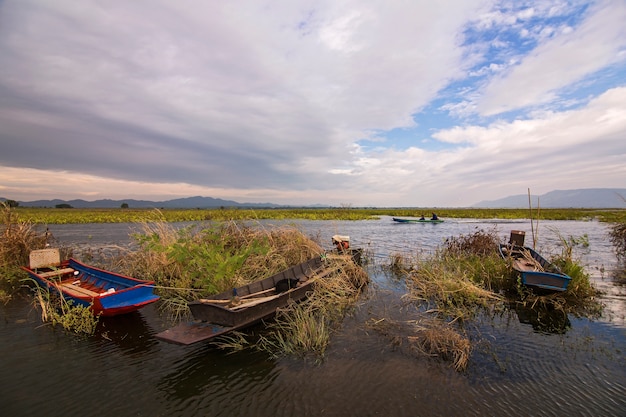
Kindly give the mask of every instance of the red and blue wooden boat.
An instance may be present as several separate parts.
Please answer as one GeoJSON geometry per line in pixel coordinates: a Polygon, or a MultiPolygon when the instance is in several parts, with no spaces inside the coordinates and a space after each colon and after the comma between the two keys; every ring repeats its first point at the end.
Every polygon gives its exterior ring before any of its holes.
{"type": "Polygon", "coordinates": [[[45,249],[31,252],[29,267],[22,267],[39,285],[61,295],[64,299],[73,301],[75,305],[89,306],[94,314],[105,316],[114,316],[132,312],[157,301],[160,297],[154,294],[154,282],[134,278],[86,265],[72,258],[61,262],[58,249],[45,249]]]}
{"type": "Polygon", "coordinates": [[[549,262],[534,250],[528,247],[509,244],[499,244],[499,253],[505,260],[509,260],[513,269],[520,274],[522,283],[527,286],[549,291],[566,291],[572,278],[561,272],[557,266],[549,262]]]}

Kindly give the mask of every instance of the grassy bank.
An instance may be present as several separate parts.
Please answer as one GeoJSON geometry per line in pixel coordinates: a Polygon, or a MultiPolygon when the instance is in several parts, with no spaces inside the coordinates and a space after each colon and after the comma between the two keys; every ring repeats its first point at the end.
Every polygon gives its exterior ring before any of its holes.
{"type": "MultiPolygon", "coordinates": [[[[530,217],[529,209],[472,209],[450,208],[334,208],[314,209],[310,208],[270,209],[233,209],[229,208],[207,209],[120,209],[78,209],[56,208],[18,208],[14,210],[27,222],[39,224],[113,223],[158,221],[163,220],[167,222],[253,220],[269,219],[280,220],[296,219],[319,220],[359,220],[376,219],[382,216],[409,217],[418,217],[423,214],[428,215],[432,212],[436,212],[440,218],[447,219],[464,218],[487,219],[526,219],[530,217]]],[[[538,218],[545,220],[597,220],[607,222],[619,222],[626,223],[626,209],[542,209],[538,218]]],[[[537,218],[537,213],[533,212],[533,217],[537,218]]]]}

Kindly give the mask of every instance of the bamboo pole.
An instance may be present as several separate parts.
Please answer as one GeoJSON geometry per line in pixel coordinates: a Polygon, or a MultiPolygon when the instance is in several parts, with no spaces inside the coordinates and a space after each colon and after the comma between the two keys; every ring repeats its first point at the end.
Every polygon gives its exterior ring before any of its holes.
{"type": "Polygon", "coordinates": [[[529,209],[531,225],[531,232],[533,239],[533,249],[535,249],[535,238],[534,227],[532,211],[531,192],[529,187],[528,189],[528,195],[529,209]]]}

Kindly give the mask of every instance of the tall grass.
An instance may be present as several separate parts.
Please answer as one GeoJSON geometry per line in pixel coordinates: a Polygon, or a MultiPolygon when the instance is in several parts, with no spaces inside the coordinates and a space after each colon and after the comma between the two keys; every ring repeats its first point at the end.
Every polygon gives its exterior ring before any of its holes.
{"type": "Polygon", "coordinates": [[[618,265],[615,272],[615,281],[623,285],[626,285],[626,221],[621,221],[623,222],[613,224],[610,229],[609,233],[609,237],[614,247],[618,260],[618,265]]]}
{"type": "Polygon", "coordinates": [[[139,245],[139,249],[121,258],[117,267],[130,276],[147,277],[156,282],[157,290],[162,297],[164,307],[174,314],[175,319],[183,317],[188,313],[186,305],[188,301],[204,297],[271,276],[294,265],[301,263],[323,252],[319,244],[308,238],[295,227],[286,227],[267,229],[245,225],[240,222],[211,222],[179,229],[164,221],[143,223],[143,231],[134,236],[139,245]]]}
{"type": "Polygon", "coordinates": [[[404,299],[414,302],[418,302],[429,311],[447,319],[452,322],[474,318],[479,308],[490,306],[493,301],[504,301],[498,292],[514,287],[509,278],[509,272],[506,264],[498,255],[495,249],[498,243],[497,232],[485,232],[481,230],[471,234],[448,239],[442,247],[438,249],[432,257],[421,262],[408,277],[407,283],[408,291],[404,299]]]}
{"type": "Polygon", "coordinates": [[[0,229],[0,301],[6,302],[12,297],[21,285],[20,280],[26,276],[19,266],[28,265],[30,252],[35,249],[40,249],[44,248],[47,242],[47,236],[37,233],[32,223],[21,219],[17,211],[4,203],[0,203],[0,214],[1,218],[0,229]]]}
{"type": "Polygon", "coordinates": [[[269,324],[269,331],[260,338],[256,346],[260,349],[270,352],[273,356],[287,355],[312,356],[318,361],[322,359],[329,343],[332,334],[348,311],[355,306],[362,291],[369,282],[369,277],[362,268],[354,263],[349,257],[328,259],[329,267],[333,268],[333,273],[326,277],[318,279],[315,283],[314,290],[307,299],[299,303],[294,303],[286,308],[279,311],[273,323],[269,324]]]}

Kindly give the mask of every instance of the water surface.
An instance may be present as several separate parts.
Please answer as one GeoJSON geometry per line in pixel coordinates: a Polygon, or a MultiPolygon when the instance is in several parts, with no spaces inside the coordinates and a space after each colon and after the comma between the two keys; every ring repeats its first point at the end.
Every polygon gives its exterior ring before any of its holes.
{"type": "MultiPolygon", "coordinates": [[[[364,325],[368,320],[385,316],[408,320],[418,313],[400,303],[404,283],[374,268],[370,270],[373,281],[354,314],[346,318],[341,328],[334,334],[325,359],[320,365],[297,358],[273,359],[260,352],[246,351],[228,354],[203,343],[187,346],[174,345],[154,339],[154,335],[170,325],[153,305],[130,315],[102,320],[99,335],[81,338],[43,324],[28,299],[18,299],[0,307],[0,411],[5,416],[327,416],[626,416],[626,297],[624,288],[613,284],[610,271],[616,265],[605,225],[597,222],[541,221],[537,248],[546,253],[558,251],[558,231],[563,237],[588,235],[590,250],[580,254],[595,285],[604,292],[605,316],[594,321],[568,316],[570,326],[562,333],[539,332],[514,310],[497,318],[485,318],[477,323],[472,336],[477,343],[468,370],[459,374],[435,360],[415,355],[407,345],[396,345],[364,325]]],[[[315,221],[263,222],[264,226],[294,224],[331,247],[330,237],[334,234],[350,235],[353,247],[363,247],[379,265],[395,253],[426,257],[448,237],[495,229],[505,240],[511,230],[526,230],[528,245],[531,233],[529,221],[502,221],[449,220],[441,224],[398,224],[385,217],[375,221],[315,221]]],[[[133,244],[129,234],[135,226],[127,224],[94,224],[90,225],[50,225],[50,229],[61,244],[72,247],[76,251],[115,251],[133,244]]]]}

